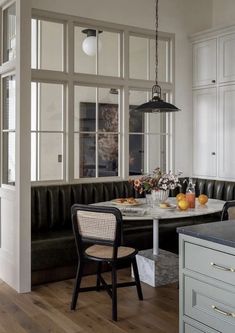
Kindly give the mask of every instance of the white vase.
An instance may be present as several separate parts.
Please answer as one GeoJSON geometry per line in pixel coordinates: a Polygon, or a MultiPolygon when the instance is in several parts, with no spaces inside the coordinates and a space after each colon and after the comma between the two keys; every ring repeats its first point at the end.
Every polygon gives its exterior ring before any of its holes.
{"type": "Polygon", "coordinates": [[[152,190],[151,195],[152,195],[152,199],[154,203],[162,203],[166,201],[168,199],[169,195],[169,190],[163,190],[159,189],[161,190],[152,190]]]}

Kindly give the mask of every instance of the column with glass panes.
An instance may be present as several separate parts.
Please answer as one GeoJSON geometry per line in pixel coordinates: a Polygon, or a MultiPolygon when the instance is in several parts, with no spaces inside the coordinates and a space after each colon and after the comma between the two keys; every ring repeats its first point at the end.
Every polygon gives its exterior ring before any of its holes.
{"type": "Polygon", "coordinates": [[[10,285],[18,291],[29,291],[31,287],[30,274],[31,274],[30,223],[30,139],[29,134],[30,112],[30,9],[31,4],[29,0],[18,0],[16,1],[0,1],[0,5],[2,20],[2,29],[1,34],[2,44],[0,70],[1,76],[1,126],[0,130],[1,138],[1,150],[0,161],[1,171],[0,184],[1,188],[0,195],[1,204],[0,209],[0,231],[1,235],[0,254],[0,278],[10,285]],[[25,38],[24,45],[20,42],[25,38]]]}

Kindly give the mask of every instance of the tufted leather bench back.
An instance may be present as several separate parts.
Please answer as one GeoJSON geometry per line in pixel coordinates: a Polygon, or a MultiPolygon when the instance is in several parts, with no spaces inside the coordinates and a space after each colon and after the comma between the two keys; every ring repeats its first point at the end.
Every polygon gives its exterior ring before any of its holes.
{"type": "MultiPolygon", "coordinates": [[[[135,196],[135,195],[132,185],[126,181],[120,181],[118,182],[97,183],[66,185],[42,186],[33,186],[31,192],[31,214],[32,232],[37,232],[72,228],[71,227],[71,220],[70,211],[71,207],[74,203],[87,204],[111,200],[118,197],[126,197],[135,196]]],[[[194,181],[196,184],[196,194],[197,196],[202,193],[208,195],[209,198],[219,199],[224,201],[235,200],[235,182],[212,180],[195,178],[194,181]]],[[[184,183],[181,191],[185,192],[186,188],[186,184],[184,183]]],[[[170,193],[174,196],[180,191],[177,190],[170,193]]]]}
{"type": "Polygon", "coordinates": [[[196,183],[196,194],[197,196],[202,193],[207,195],[210,199],[211,198],[227,201],[235,199],[235,182],[221,181],[217,180],[199,179],[195,179],[196,183]]]}
{"type": "Polygon", "coordinates": [[[74,203],[87,204],[111,200],[118,197],[127,197],[134,196],[134,189],[128,181],[121,181],[119,182],[96,183],[90,184],[58,185],[48,186],[33,186],[31,190],[31,216],[32,232],[51,231],[49,230],[71,229],[71,207],[74,203]]]}

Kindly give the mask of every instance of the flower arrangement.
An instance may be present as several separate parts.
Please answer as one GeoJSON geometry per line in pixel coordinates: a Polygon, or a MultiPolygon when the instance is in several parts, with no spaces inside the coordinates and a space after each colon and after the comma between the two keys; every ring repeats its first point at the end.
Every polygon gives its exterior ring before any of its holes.
{"type": "Polygon", "coordinates": [[[161,169],[158,167],[154,169],[152,174],[144,175],[143,175],[138,178],[128,180],[133,184],[135,190],[140,194],[144,193],[150,193],[152,189],[153,190],[172,190],[176,188],[177,187],[182,187],[178,178],[182,173],[183,172],[178,172],[177,174],[173,174],[171,171],[168,173],[162,173],[161,169]]]}

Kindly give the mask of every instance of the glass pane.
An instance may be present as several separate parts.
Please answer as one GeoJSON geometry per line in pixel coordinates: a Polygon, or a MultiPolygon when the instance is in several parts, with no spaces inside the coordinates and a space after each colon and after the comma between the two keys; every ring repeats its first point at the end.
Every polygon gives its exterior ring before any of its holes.
{"type": "Polygon", "coordinates": [[[169,115],[163,114],[149,114],[149,128],[148,132],[151,133],[156,133],[160,134],[161,133],[165,133],[166,131],[166,117],[169,115]]]}
{"type": "Polygon", "coordinates": [[[145,161],[144,157],[144,135],[138,135],[133,134],[129,135],[129,174],[132,175],[138,175],[146,171],[145,165],[144,162],[145,161]]]}
{"type": "Polygon", "coordinates": [[[39,169],[38,171],[39,179],[37,180],[61,180],[63,177],[63,161],[62,163],[63,155],[63,135],[55,133],[38,133],[38,155],[39,161],[38,165],[39,169]]]}
{"type": "Polygon", "coordinates": [[[148,79],[148,74],[147,76],[148,68],[148,39],[146,38],[130,36],[130,47],[129,45],[130,50],[129,56],[130,66],[130,78],[137,79],[148,79]]]}
{"type": "Polygon", "coordinates": [[[92,87],[79,86],[75,86],[74,97],[75,101],[74,102],[74,130],[77,131],[86,131],[88,132],[97,130],[96,129],[96,88],[92,87]]]}
{"type": "Polygon", "coordinates": [[[31,130],[34,130],[34,132],[37,128],[37,110],[38,102],[37,98],[38,90],[38,84],[34,82],[32,82],[31,85],[31,130]]]}
{"type": "Polygon", "coordinates": [[[32,58],[32,68],[42,69],[49,70],[55,70],[62,71],[63,69],[63,34],[64,27],[63,24],[59,23],[40,20],[33,20],[31,27],[32,41],[31,60],[32,58]]]}
{"type": "Polygon", "coordinates": [[[143,133],[145,129],[145,127],[147,115],[143,113],[133,111],[133,109],[137,106],[142,104],[148,101],[148,93],[144,91],[130,91],[129,96],[129,105],[130,109],[129,116],[129,132],[134,132],[143,133]]]}
{"type": "MultiPolygon", "coordinates": [[[[167,82],[169,81],[168,68],[168,57],[169,47],[168,49],[169,41],[159,40],[158,45],[158,80],[161,82],[167,82]]],[[[155,49],[156,45],[155,40],[151,39],[150,42],[150,80],[154,80],[155,82],[155,62],[156,64],[155,55],[155,49]]]]}
{"type": "Polygon", "coordinates": [[[37,179],[37,139],[37,134],[35,133],[31,133],[31,181],[36,181],[37,179]]]}
{"type": "Polygon", "coordinates": [[[9,76],[4,78],[3,79],[3,129],[8,129],[15,130],[15,93],[16,95],[15,88],[15,76],[9,76]]]}
{"type": "MultiPolygon", "coordinates": [[[[33,105],[37,104],[38,99],[38,113],[37,117],[38,125],[38,130],[49,131],[58,131],[62,130],[63,122],[63,85],[61,84],[42,83],[38,83],[38,98],[31,102],[33,105]]],[[[32,94],[32,98],[35,98],[35,94],[32,94]]],[[[35,109],[33,107],[32,111],[35,109]]]]}
{"type": "Polygon", "coordinates": [[[106,132],[118,132],[119,107],[119,90],[115,89],[98,88],[98,93],[99,98],[98,117],[98,127],[99,131],[106,132]]]}
{"type": "Polygon", "coordinates": [[[36,69],[37,69],[37,51],[38,53],[37,44],[37,33],[38,21],[36,19],[32,19],[31,22],[31,68],[36,69]]]}
{"type": "MultiPolygon", "coordinates": [[[[74,71],[76,72],[90,74],[96,74],[96,38],[97,37],[93,36],[88,37],[85,31],[88,30],[87,28],[81,27],[75,27],[74,32],[74,67],[75,65],[74,71]]],[[[95,34],[96,34],[96,30],[93,30],[95,34]]]]}
{"type": "Polygon", "coordinates": [[[103,177],[118,176],[118,149],[119,151],[118,135],[108,134],[99,134],[98,137],[98,175],[99,177],[103,177]]]}
{"type": "Polygon", "coordinates": [[[84,133],[79,134],[75,133],[74,140],[75,140],[74,149],[74,155],[75,161],[74,170],[75,178],[79,178],[94,177],[96,176],[96,152],[95,147],[96,143],[95,134],[82,134],[84,133]],[[80,155],[80,160],[79,158],[80,155]]]}
{"type": "Polygon", "coordinates": [[[119,68],[120,68],[119,61],[120,56],[119,58],[120,51],[119,46],[120,34],[111,32],[104,31],[99,34],[99,54],[98,61],[99,59],[98,70],[98,74],[102,75],[111,76],[118,76],[120,75],[119,68]]]}
{"type": "Polygon", "coordinates": [[[149,161],[149,170],[151,171],[158,167],[165,171],[166,169],[166,136],[164,135],[149,135],[148,139],[149,141],[148,157],[149,161]]]}
{"type": "Polygon", "coordinates": [[[3,11],[3,61],[5,62],[14,59],[16,56],[16,8],[15,4],[12,5],[3,11]]]}
{"type": "Polygon", "coordinates": [[[15,183],[15,133],[9,132],[4,132],[3,135],[3,171],[2,169],[3,175],[3,183],[6,184],[14,185],[15,183]]]}

